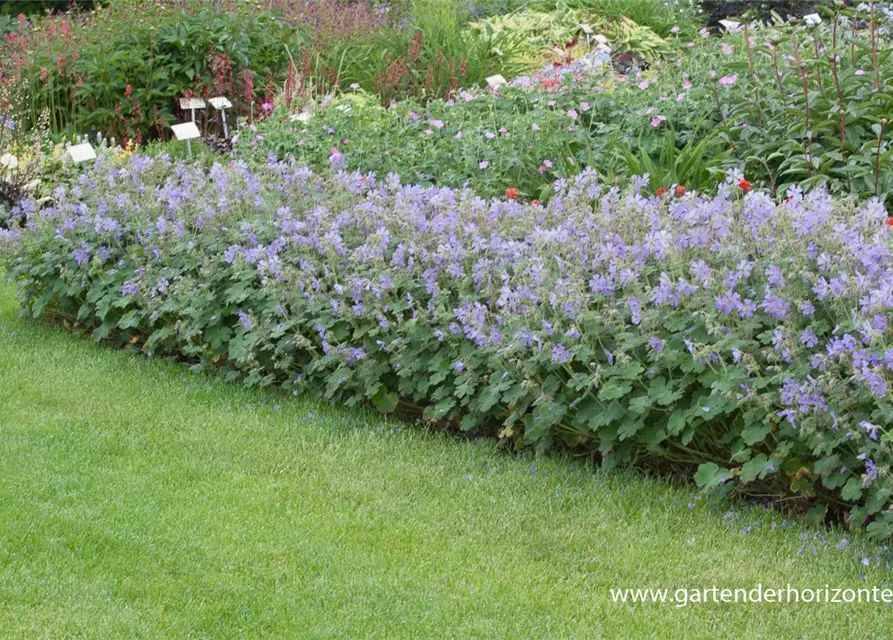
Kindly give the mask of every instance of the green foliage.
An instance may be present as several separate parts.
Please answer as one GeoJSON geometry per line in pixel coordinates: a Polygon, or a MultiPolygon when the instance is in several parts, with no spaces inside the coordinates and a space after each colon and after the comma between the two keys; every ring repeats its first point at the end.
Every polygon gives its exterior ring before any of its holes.
{"type": "Polygon", "coordinates": [[[531,9],[546,10],[562,5],[579,10],[588,10],[603,20],[620,21],[624,18],[656,32],[660,36],[665,37],[669,36],[673,27],[679,27],[681,33],[686,36],[694,35],[701,22],[696,1],[694,0],[532,0],[527,4],[531,9]]]}
{"type": "Polygon", "coordinates": [[[593,152],[589,116],[583,112],[583,119],[575,124],[561,107],[571,105],[569,98],[549,107],[550,96],[511,89],[499,96],[483,93],[469,100],[459,97],[454,101],[435,100],[423,105],[410,100],[400,102],[394,109],[384,109],[366,94],[348,94],[316,111],[307,123],[294,121],[286,114],[275,115],[259,126],[256,134],[243,129],[237,146],[241,154],[264,162],[270,153],[283,159],[291,156],[312,166],[328,168],[336,149],[348,168],[375,172],[382,176],[395,172],[413,183],[457,187],[467,185],[486,195],[502,195],[510,187],[518,189],[521,195],[531,198],[543,197],[554,180],[573,176],[584,166],[603,166],[593,152]]]}
{"type": "Polygon", "coordinates": [[[72,8],[85,9],[90,9],[100,3],[95,0],[4,0],[0,5],[0,34],[3,34],[3,18],[9,16],[14,17],[20,14],[28,14],[43,13],[49,11],[64,11],[72,8]]]}
{"type": "Polygon", "coordinates": [[[73,135],[98,132],[121,139],[143,140],[166,134],[166,127],[182,118],[176,100],[190,92],[203,96],[224,91],[247,113],[260,109],[254,105],[255,98],[273,92],[268,77],[281,78],[288,61],[286,47],[299,48],[303,31],[289,26],[271,12],[257,11],[243,3],[224,10],[210,2],[201,1],[182,5],[152,3],[144,7],[121,1],[85,17],[67,16],[27,25],[18,40],[8,42],[7,73],[15,70],[15,89],[23,93],[24,103],[14,115],[22,128],[32,128],[46,109],[54,133],[73,135]],[[16,58],[22,63],[14,68],[16,58]]]}
{"type": "Polygon", "coordinates": [[[707,189],[714,187],[736,161],[712,126],[710,102],[668,102],[661,106],[669,121],[653,127],[640,90],[624,84],[593,93],[586,85],[573,86],[560,93],[547,93],[511,86],[496,93],[476,90],[464,91],[451,100],[432,100],[426,106],[409,99],[385,110],[363,93],[350,93],[328,100],[305,121],[296,121],[283,111],[258,124],[256,133],[243,129],[236,146],[240,155],[265,163],[270,153],[282,160],[291,157],[315,167],[328,167],[336,158],[350,169],[398,174],[411,183],[455,187],[470,186],[484,195],[503,195],[508,188],[517,188],[521,196],[544,201],[551,195],[550,186],[557,180],[570,178],[589,166],[610,182],[618,176],[651,173],[653,189],[678,184],[707,189]],[[691,109],[706,109],[699,123],[691,109]]]}
{"type": "Polygon", "coordinates": [[[817,27],[781,28],[769,29],[752,48],[754,73],[749,73],[747,66],[739,65],[738,72],[743,84],[732,101],[723,106],[731,140],[747,163],[750,173],[762,177],[780,194],[795,184],[807,185],[824,184],[833,192],[876,197],[889,203],[893,192],[893,169],[888,118],[893,106],[893,96],[883,88],[893,82],[890,62],[893,51],[887,42],[881,43],[879,16],[858,14],[847,16],[826,13],[826,20],[817,27]],[[854,17],[870,20],[863,28],[853,31],[854,17]]]}

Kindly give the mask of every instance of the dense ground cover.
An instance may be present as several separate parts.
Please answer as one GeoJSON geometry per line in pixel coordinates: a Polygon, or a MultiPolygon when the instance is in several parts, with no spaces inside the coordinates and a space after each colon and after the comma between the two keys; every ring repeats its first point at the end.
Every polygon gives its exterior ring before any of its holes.
{"type": "Polygon", "coordinates": [[[53,204],[40,210],[27,199],[16,212],[28,218],[25,228],[0,232],[0,258],[19,287],[26,314],[59,318],[101,341],[178,359],[251,385],[317,393],[347,405],[370,402],[386,413],[402,408],[436,424],[495,435],[518,448],[595,450],[605,466],[663,461],[698,469],[694,480],[713,496],[741,493],[818,502],[811,514],[822,519],[828,505],[845,506],[848,523],[882,539],[893,531],[887,426],[893,423],[888,393],[893,363],[887,316],[893,304],[892,226],[878,201],[861,206],[831,199],[825,191],[790,189],[787,201],[777,204],[733,174],[713,198],[683,191],[653,197],[644,178],[627,192],[601,186],[591,172],[558,186],[547,207],[502,199],[484,200],[472,191],[400,186],[399,177],[340,173],[322,177],[295,163],[273,163],[254,171],[241,162],[211,167],[137,155],[118,160],[104,156],[71,187],[56,189],[53,204]]]}
{"type": "Polygon", "coordinates": [[[889,621],[888,605],[614,605],[608,596],[611,587],[796,585],[803,588],[884,586],[889,582],[884,563],[857,541],[842,545],[838,532],[817,533],[762,509],[713,508],[687,492],[631,474],[592,472],[575,460],[515,458],[500,454],[488,440],[462,442],[361,411],[333,408],[314,398],[292,399],[191,374],[177,365],[106,350],[51,328],[20,319],[11,289],[2,286],[0,298],[0,637],[296,637],[612,637],[631,634],[654,637],[869,636],[889,621]]]}

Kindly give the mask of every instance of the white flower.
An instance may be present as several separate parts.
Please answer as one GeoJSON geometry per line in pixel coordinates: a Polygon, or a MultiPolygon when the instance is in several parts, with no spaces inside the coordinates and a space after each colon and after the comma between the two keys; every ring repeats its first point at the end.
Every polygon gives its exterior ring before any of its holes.
{"type": "Polygon", "coordinates": [[[804,22],[809,26],[815,26],[821,23],[822,21],[821,17],[817,14],[809,14],[804,16],[804,22]]]}

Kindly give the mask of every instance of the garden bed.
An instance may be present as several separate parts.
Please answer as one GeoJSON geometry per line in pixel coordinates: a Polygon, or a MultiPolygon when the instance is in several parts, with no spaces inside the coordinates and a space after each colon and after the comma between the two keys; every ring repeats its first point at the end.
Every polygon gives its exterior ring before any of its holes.
{"type": "Polygon", "coordinates": [[[893,411],[889,398],[893,352],[888,348],[893,230],[882,205],[832,199],[825,191],[792,189],[780,204],[733,172],[713,197],[678,189],[653,196],[644,177],[625,192],[601,185],[590,172],[557,184],[547,207],[506,198],[484,199],[472,191],[402,186],[398,177],[342,172],[322,176],[294,163],[273,162],[254,169],[239,161],[204,168],[160,157],[131,156],[120,161],[105,156],[73,186],[56,189],[54,205],[39,210],[28,200],[21,209],[31,217],[27,230],[0,232],[3,260],[29,314],[58,316],[96,339],[157,356],[169,356],[252,386],[277,386],[296,394],[308,391],[347,405],[369,402],[388,413],[402,403],[431,421],[491,435],[514,447],[544,451],[556,447],[597,452],[606,467],[654,460],[699,466],[693,479],[710,495],[751,494],[812,500],[819,518],[828,504],[849,505],[849,523],[881,538],[891,533],[888,433],[893,411]]]}

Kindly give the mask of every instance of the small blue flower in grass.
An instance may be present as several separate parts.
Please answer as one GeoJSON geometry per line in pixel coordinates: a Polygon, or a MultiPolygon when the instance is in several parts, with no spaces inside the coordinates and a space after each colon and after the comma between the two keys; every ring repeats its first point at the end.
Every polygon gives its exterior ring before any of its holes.
{"type": "Polygon", "coordinates": [[[838,544],[837,547],[839,549],[844,549],[848,546],[849,542],[847,538],[842,538],[838,544]]]}
{"type": "Polygon", "coordinates": [[[239,320],[243,326],[247,330],[252,330],[253,324],[249,316],[245,312],[241,311],[237,313],[239,320]]]}

